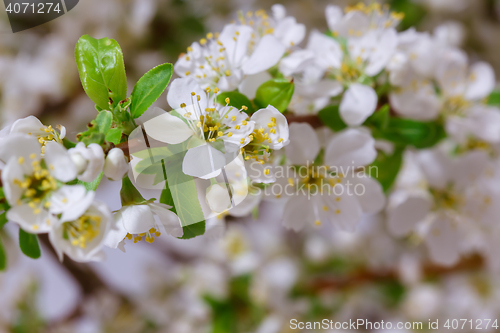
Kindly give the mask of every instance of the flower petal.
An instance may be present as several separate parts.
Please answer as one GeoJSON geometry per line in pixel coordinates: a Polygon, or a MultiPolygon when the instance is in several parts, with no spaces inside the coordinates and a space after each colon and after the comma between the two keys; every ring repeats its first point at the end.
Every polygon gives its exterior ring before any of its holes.
{"type": "Polygon", "coordinates": [[[193,105],[197,106],[197,96],[200,96],[200,100],[198,103],[203,111],[208,105],[208,101],[206,92],[201,88],[197,81],[192,78],[176,78],[171,84],[167,96],[167,101],[171,108],[175,110],[180,109],[182,103],[188,106],[193,105]],[[194,91],[195,96],[191,95],[194,91]]]}
{"type": "Polygon", "coordinates": [[[194,134],[192,129],[181,119],[167,112],[162,115],[149,120],[144,123],[144,128],[147,134],[154,139],[163,142],[170,144],[176,144],[184,142],[194,134]]]}
{"type": "Polygon", "coordinates": [[[264,71],[254,75],[250,75],[245,78],[240,84],[238,88],[239,92],[246,96],[248,99],[252,100],[255,98],[258,87],[262,84],[272,79],[272,76],[267,72],[264,71]]]}
{"type": "Polygon", "coordinates": [[[425,242],[429,251],[429,255],[433,261],[441,265],[450,266],[456,263],[460,257],[460,244],[461,240],[457,226],[452,224],[453,222],[443,216],[439,216],[433,223],[428,233],[425,238],[425,242]]]}
{"type": "Polygon", "coordinates": [[[129,206],[125,206],[121,211],[121,216],[125,230],[131,234],[137,234],[144,233],[148,231],[155,226],[155,222],[153,214],[150,207],[147,205],[133,205],[129,206]]]}
{"type": "Polygon", "coordinates": [[[248,60],[243,64],[242,69],[245,74],[248,75],[256,74],[260,72],[265,71],[277,64],[282,57],[286,50],[285,46],[281,43],[272,35],[266,35],[259,40],[261,41],[257,44],[256,48],[248,60]]]}
{"type": "Polygon", "coordinates": [[[377,40],[377,44],[374,51],[370,55],[367,66],[365,69],[365,73],[370,76],[374,76],[381,72],[393,56],[396,50],[397,45],[398,41],[397,33],[395,29],[391,28],[392,29],[386,29],[377,40]]]}
{"type": "Polygon", "coordinates": [[[360,126],[375,110],[377,105],[378,99],[377,95],[373,88],[359,83],[355,83],[350,85],[347,91],[345,92],[340,105],[339,111],[342,118],[349,126],[360,126]]]}
{"type": "Polygon", "coordinates": [[[76,168],[67,150],[60,144],[52,141],[46,143],[45,148],[45,152],[44,159],[46,163],[49,170],[53,177],[62,182],[67,182],[75,179],[77,175],[76,168]]]}
{"type": "Polygon", "coordinates": [[[320,150],[320,146],[318,138],[312,126],[306,123],[293,123],[289,125],[290,137],[290,143],[285,148],[287,159],[294,165],[303,165],[312,164],[316,158],[320,150]]]}
{"type": "Polygon", "coordinates": [[[195,177],[207,179],[211,174],[220,173],[220,169],[226,165],[226,159],[224,154],[207,143],[203,145],[199,146],[188,150],[184,158],[182,165],[182,173],[195,177]]]}
{"type": "Polygon", "coordinates": [[[405,236],[412,232],[417,224],[425,219],[429,213],[432,206],[432,201],[427,196],[421,195],[412,195],[403,191],[393,192],[390,199],[391,203],[388,209],[388,229],[393,236],[400,237],[405,236]]]}
{"type": "Polygon", "coordinates": [[[337,172],[345,174],[352,170],[350,169],[367,165],[373,162],[377,155],[375,148],[375,140],[368,134],[355,129],[349,129],[333,138],[328,144],[325,151],[325,165],[335,168],[337,172]]]}
{"type": "Polygon", "coordinates": [[[24,204],[19,206],[15,206],[11,208],[7,211],[7,218],[9,221],[17,223],[22,229],[29,233],[33,233],[37,234],[42,233],[47,233],[53,228],[57,221],[53,216],[43,209],[42,204],[38,207],[32,208],[28,204],[24,204]],[[39,209],[40,211],[38,214],[34,214],[35,209],[39,209]]]}
{"type": "Polygon", "coordinates": [[[170,235],[174,237],[183,237],[183,230],[180,219],[175,213],[170,210],[171,207],[167,205],[159,203],[150,203],[149,206],[153,212],[159,219],[159,220],[164,227],[166,232],[170,235]]]}
{"type": "Polygon", "coordinates": [[[483,62],[479,62],[471,66],[469,79],[469,83],[466,90],[465,94],[465,98],[469,100],[479,100],[488,96],[489,96],[495,87],[496,82],[495,79],[495,74],[494,70],[490,64],[483,62]]]}
{"type": "Polygon", "coordinates": [[[282,220],[285,228],[291,229],[295,231],[300,231],[308,222],[311,223],[315,221],[308,221],[309,215],[312,208],[309,201],[308,202],[307,197],[299,195],[295,195],[290,198],[286,204],[282,220]]]}

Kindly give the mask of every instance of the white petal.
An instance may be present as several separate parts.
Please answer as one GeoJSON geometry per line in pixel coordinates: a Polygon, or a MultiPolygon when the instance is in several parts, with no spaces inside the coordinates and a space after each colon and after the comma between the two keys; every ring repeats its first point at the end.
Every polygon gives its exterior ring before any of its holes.
{"type": "Polygon", "coordinates": [[[494,70],[490,64],[484,62],[480,62],[471,66],[470,72],[469,83],[467,89],[465,93],[465,98],[469,100],[478,100],[489,96],[495,87],[495,74],[494,70]]]}
{"type": "MultiPolygon", "coordinates": [[[[221,33],[220,32],[219,40],[223,45],[226,50],[231,67],[239,68],[242,64],[243,59],[247,55],[248,47],[253,31],[253,29],[248,26],[238,25],[234,24],[230,24],[225,26],[221,33]]],[[[252,73],[247,74],[255,74],[256,72],[252,73]]]]}
{"type": "Polygon", "coordinates": [[[13,123],[11,127],[11,133],[21,133],[33,135],[46,134],[43,129],[46,127],[40,122],[40,120],[34,116],[29,116],[18,120],[13,123]]]}
{"type": "Polygon", "coordinates": [[[293,165],[312,165],[318,154],[320,149],[319,141],[315,131],[308,123],[293,123],[289,126],[290,136],[290,143],[285,148],[286,155],[287,157],[293,165]]]}
{"type": "Polygon", "coordinates": [[[286,11],[285,7],[281,4],[275,4],[271,6],[271,9],[273,17],[276,20],[281,20],[285,18],[286,16],[286,11]]]}
{"type": "Polygon", "coordinates": [[[282,220],[285,228],[291,229],[295,231],[300,231],[308,222],[311,223],[315,221],[308,221],[311,207],[307,197],[298,195],[294,195],[296,196],[292,196],[286,204],[282,220]]]}
{"type": "Polygon", "coordinates": [[[97,144],[91,144],[85,148],[86,152],[86,158],[88,162],[86,170],[77,178],[84,182],[91,182],[95,180],[99,176],[103,170],[105,160],[104,159],[104,154],[103,150],[101,146],[97,144]]]}
{"type": "Polygon", "coordinates": [[[74,221],[84,214],[91,205],[95,196],[95,192],[89,191],[88,193],[83,185],[65,185],[51,195],[51,205],[49,211],[55,215],[62,214],[59,221],[63,222],[74,221]]]}
{"type": "Polygon", "coordinates": [[[462,95],[465,92],[467,83],[467,55],[463,51],[456,49],[448,49],[447,51],[442,53],[436,68],[436,79],[438,80],[440,87],[445,95],[450,97],[462,95]]]}
{"type": "Polygon", "coordinates": [[[20,168],[18,161],[14,158],[12,158],[3,169],[1,173],[2,180],[3,190],[8,202],[12,205],[16,205],[19,198],[20,199],[24,191],[19,185],[14,183],[15,180],[23,180],[25,175],[22,168],[20,168]]]}
{"type": "Polygon", "coordinates": [[[129,168],[128,162],[124,154],[122,149],[117,148],[113,148],[108,154],[106,158],[104,167],[103,171],[105,176],[110,179],[114,181],[121,180],[125,175],[128,172],[129,168]]]}
{"type": "Polygon", "coordinates": [[[341,195],[323,195],[322,197],[327,205],[328,207],[328,212],[335,227],[341,230],[349,232],[354,232],[358,224],[361,220],[362,214],[362,208],[357,196],[352,189],[348,191],[348,187],[343,184],[337,184],[336,187],[338,187],[334,193],[338,193],[341,195]],[[342,186],[343,191],[339,190],[342,186]]]}
{"type": "Polygon", "coordinates": [[[53,217],[53,216],[43,209],[42,205],[34,208],[39,209],[41,213],[35,214],[33,209],[28,204],[24,204],[19,206],[15,206],[11,208],[7,211],[7,219],[12,222],[16,223],[24,230],[29,233],[33,233],[37,234],[42,233],[46,233],[53,228],[57,221],[53,217]]]}
{"type": "Polygon", "coordinates": [[[451,266],[457,262],[460,256],[459,247],[461,241],[457,227],[457,226],[443,216],[441,216],[435,220],[425,238],[425,241],[427,245],[431,259],[435,262],[442,265],[451,266]]]}
{"type": "Polygon", "coordinates": [[[28,135],[22,134],[13,134],[4,139],[3,139],[0,145],[0,159],[5,163],[7,163],[11,157],[24,157],[24,158],[28,164],[31,159],[28,157],[32,154],[35,154],[37,160],[40,158],[41,146],[36,138],[28,135]]]}
{"type": "Polygon", "coordinates": [[[336,168],[338,172],[342,173],[351,171],[351,169],[370,164],[374,161],[377,155],[375,148],[375,140],[368,134],[355,129],[350,129],[334,137],[327,146],[325,152],[325,165],[336,168]]]}
{"type": "Polygon", "coordinates": [[[256,92],[259,86],[268,81],[272,79],[272,76],[267,72],[262,72],[257,74],[248,76],[241,82],[238,88],[239,92],[246,96],[248,99],[252,100],[255,98],[256,92]]]}
{"type": "Polygon", "coordinates": [[[340,68],[341,63],[343,58],[343,54],[342,49],[338,42],[332,38],[327,36],[316,30],[311,32],[308,43],[307,48],[315,53],[316,57],[316,62],[319,66],[325,70],[331,67],[336,68],[340,68]]]}
{"type": "Polygon", "coordinates": [[[395,192],[391,197],[391,203],[388,209],[388,227],[391,234],[397,237],[405,236],[412,232],[417,224],[425,219],[429,213],[432,206],[432,201],[427,196],[419,195],[412,195],[403,191],[399,192],[395,192]]]}
{"type": "Polygon", "coordinates": [[[451,159],[446,155],[442,152],[438,150],[426,150],[419,152],[417,159],[418,159],[418,163],[423,171],[427,181],[434,188],[440,189],[444,189],[448,184],[452,177],[452,170],[453,165],[451,159]]]}
{"type": "Polygon", "coordinates": [[[273,66],[277,64],[282,57],[286,50],[285,46],[277,40],[275,36],[269,35],[265,35],[259,42],[256,47],[256,48],[248,60],[244,64],[242,67],[243,72],[247,75],[257,74],[258,73],[267,70],[273,66]]]}
{"type": "Polygon", "coordinates": [[[430,84],[419,82],[419,89],[416,91],[409,87],[402,88],[400,92],[390,94],[390,102],[395,111],[404,116],[412,119],[425,121],[426,120],[433,120],[438,116],[441,106],[438,97],[430,84]]]}
{"type": "Polygon", "coordinates": [[[376,92],[371,87],[358,83],[350,85],[349,89],[344,94],[339,108],[342,119],[350,126],[359,126],[371,115],[372,115],[376,108],[378,99],[376,92]]]}
{"type": "Polygon", "coordinates": [[[297,50],[292,53],[288,56],[284,57],[280,62],[279,67],[280,71],[283,75],[288,76],[301,71],[314,60],[315,56],[314,52],[310,50],[297,50]]]}
{"type": "Polygon", "coordinates": [[[214,173],[220,173],[220,169],[226,165],[226,159],[224,154],[207,143],[203,145],[199,146],[188,150],[184,158],[182,166],[182,172],[187,175],[204,179],[214,173]]]}
{"type": "Polygon", "coordinates": [[[282,20],[275,26],[273,34],[284,45],[288,48],[295,45],[299,44],[304,38],[306,33],[306,28],[304,24],[297,23],[295,17],[287,17],[282,20]]]}
{"type": "Polygon", "coordinates": [[[153,214],[150,207],[147,205],[133,205],[122,208],[121,212],[121,216],[123,223],[124,228],[131,234],[137,234],[144,233],[148,231],[155,226],[155,222],[153,214]]]}
{"type": "Polygon", "coordinates": [[[183,237],[183,229],[179,217],[173,212],[169,210],[170,206],[164,204],[158,203],[150,203],[149,206],[155,215],[157,216],[164,227],[166,232],[170,235],[174,237],[183,237]]]}
{"type": "Polygon", "coordinates": [[[327,23],[330,30],[331,31],[337,30],[336,29],[338,24],[344,15],[342,9],[338,6],[332,5],[328,5],[325,11],[327,23]]]}
{"type": "Polygon", "coordinates": [[[115,221],[114,223],[114,227],[109,230],[106,235],[103,242],[104,245],[114,249],[119,248],[125,253],[125,248],[123,247],[124,243],[123,242],[128,233],[123,224],[122,215],[121,211],[118,211],[114,216],[115,221]]]}
{"type": "Polygon", "coordinates": [[[176,144],[184,142],[194,134],[192,130],[184,121],[179,118],[168,113],[165,113],[162,115],[154,118],[144,123],[144,127],[147,134],[154,139],[163,142],[170,144],[176,144]]]}
{"type": "Polygon", "coordinates": [[[170,86],[167,96],[167,101],[171,108],[175,110],[180,109],[181,104],[185,104],[188,106],[193,105],[197,105],[197,96],[200,96],[200,101],[198,102],[203,111],[207,107],[208,101],[206,92],[202,89],[197,81],[191,78],[178,78],[173,81],[170,86]],[[195,96],[192,96],[191,92],[195,92],[195,96]]]}
{"type": "Polygon", "coordinates": [[[372,214],[377,213],[383,209],[385,205],[386,200],[381,184],[376,180],[370,177],[359,175],[355,177],[350,179],[354,186],[352,190],[355,190],[357,194],[356,195],[364,213],[372,214]]]}
{"type": "Polygon", "coordinates": [[[397,34],[395,29],[386,29],[379,38],[375,51],[371,53],[369,59],[368,64],[365,70],[365,73],[370,76],[374,76],[380,72],[387,64],[391,58],[395,53],[398,41],[397,34]]]}
{"type": "Polygon", "coordinates": [[[67,150],[60,144],[52,141],[46,143],[44,159],[50,172],[54,178],[58,180],[63,182],[67,182],[76,179],[76,168],[67,150]]]}

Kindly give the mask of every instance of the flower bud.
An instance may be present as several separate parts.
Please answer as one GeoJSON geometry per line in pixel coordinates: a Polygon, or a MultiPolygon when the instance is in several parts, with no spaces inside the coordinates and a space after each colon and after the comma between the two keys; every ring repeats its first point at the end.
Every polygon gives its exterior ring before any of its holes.
{"type": "Polygon", "coordinates": [[[104,168],[104,175],[114,181],[122,179],[128,171],[128,162],[122,150],[118,148],[113,148],[108,154],[105,161],[104,168]]]}
{"type": "Polygon", "coordinates": [[[95,180],[103,170],[104,162],[104,154],[102,149],[100,145],[96,144],[90,144],[87,148],[84,143],[78,143],[75,147],[68,150],[69,154],[77,169],[78,175],[78,179],[84,182],[91,182],[95,180]]]}

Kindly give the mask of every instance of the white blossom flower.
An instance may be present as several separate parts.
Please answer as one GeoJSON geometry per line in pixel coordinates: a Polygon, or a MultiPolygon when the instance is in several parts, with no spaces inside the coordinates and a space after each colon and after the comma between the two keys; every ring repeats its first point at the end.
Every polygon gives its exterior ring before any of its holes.
{"type": "Polygon", "coordinates": [[[364,213],[374,213],[380,211],[384,206],[385,198],[380,185],[377,181],[372,179],[364,172],[360,172],[363,167],[373,162],[376,156],[375,142],[370,135],[355,129],[347,130],[338,134],[329,141],[325,150],[324,161],[322,165],[315,165],[314,162],[320,150],[318,137],[309,124],[295,124],[290,125],[291,137],[290,145],[286,147],[286,155],[291,166],[284,175],[277,179],[277,184],[283,188],[282,195],[288,196],[283,217],[283,222],[286,227],[297,231],[301,229],[308,223],[319,225],[326,220],[342,230],[353,231],[364,213]]]}
{"type": "MultiPolygon", "coordinates": [[[[378,98],[373,86],[374,82],[373,78],[383,70],[392,58],[397,46],[397,34],[394,26],[398,24],[401,18],[399,14],[383,12],[379,4],[367,6],[360,4],[354,7],[347,7],[345,16],[338,6],[327,6],[326,14],[329,27],[333,37],[327,36],[317,31],[312,32],[306,49],[293,52],[290,56],[284,58],[280,64],[280,69],[284,75],[297,75],[302,85],[312,85],[325,95],[308,97],[307,90],[305,91],[306,107],[316,111],[325,104],[321,98],[336,96],[345,90],[339,108],[341,117],[348,125],[355,126],[361,125],[376,109],[378,98]],[[343,39],[346,44],[345,48],[340,45],[343,39]],[[333,83],[327,80],[334,79],[333,83]]],[[[297,105],[291,107],[297,110],[297,105]]]]}
{"type": "Polygon", "coordinates": [[[45,156],[41,156],[41,146],[36,138],[23,134],[14,134],[5,139],[0,147],[0,160],[6,162],[6,166],[2,171],[2,182],[5,195],[11,207],[7,213],[7,218],[11,221],[18,223],[25,231],[38,233],[45,232],[51,229],[54,223],[54,218],[50,212],[53,200],[53,195],[57,190],[66,188],[60,184],[76,179],[76,169],[69,155],[63,146],[55,142],[45,142],[45,156]]]}
{"type": "Polygon", "coordinates": [[[128,205],[121,208],[114,216],[116,228],[108,233],[104,241],[106,246],[113,248],[119,248],[124,251],[125,239],[132,240],[136,243],[140,241],[144,238],[148,243],[153,243],[156,237],[161,236],[160,225],[162,225],[167,234],[177,237],[182,237],[183,233],[183,229],[178,216],[169,209],[173,207],[164,204],[151,202],[147,202],[143,204],[128,205]],[[159,219],[160,223],[156,221],[155,216],[159,219]]]}
{"type": "Polygon", "coordinates": [[[254,122],[249,120],[247,114],[231,106],[220,106],[210,99],[209,89],[205,93],[196,81],[190,78],[174,79],[167,96],[168,103],[178,113],[178,117],[170,112],[154,118],[144,123],[147,134],[156,140],[170,144],[178,144],[190,139],[187,151],[182,164],[182,169],[185,174],[206,179],[216,176],[220,173],[220,169],[237,156],[239,149],[251,141],[249,136],[254,128],[254,122]]]}
{"type": "Polygon", "coordinates": [[[270,104],[267,108],[259,110],[252,115],[250,119],[255,124],[253,132],[250,136],[250,142],[241,150],[246,164],[249,176],[255,183],[272,183],[276,179],[273,173],[272,163],[274,152],[289,144],[289,132],[288,123],[285,116],[270,104]]]}
{"type": "Polygon", "coordinates": [[[291,43],[298,40],[304,33],[304,25],[298,25],[293,18],[281,18],[274,29],[269,25],[267,14],[258,11],[255,15],[257,20],[248,18],[248,22],[244,17],[242,22],[247,24],[232,24],[226,25],[220,34],[209,33],[206,39],[204,38],[190,46],[186,54],[181,56],[175,65],[175,72],[182,77],[192,77],[204,88],[213,88],[217,87],[223,91],[230,91],[238,88],[246,78],[251,81],[260,78],[251,76],[263,73],[278,63],[290,44],[286,46],[282,43],[291,43]],[[255,25],[263,26],[256,30],[255,25]]]}
{"type": "MultiPolygon", "coordinates": [[[[88,203],[87,207],[81,215],[73,220],[63,219],[53,228],[49,231],[49,238],[61,262],[65,254],[75,261],[82,262],[95,261],[99,261],[103,259],[103,254],[101,251],[104,244],[104,240],[113,223],[113,218],[110,210],[105,204],[97,201],[93,201],[88,203]]],[[[81,207],[80,203],[76,204],[81,207]]]]}
{"type": "Polygon", "coordinates": [[[41,123],[39,119],[34,116],[28,116],[28,117],[16,120],[13,124],[5,128],[0,131],[0,139],[12,134],[19,133],[35,136],[43,147],[47,141],[55,141],[61,143],[64,138],[66,134],[66,130],[64,126],[58,125],[59,132],[55,130],[52,126],[46,126],[41,123]]]}
{"type": "Polygon", "coordinates": [[[423,151],[416,154],[406,153],[404,169],[398,176],[398,183],[389,200],[388,210],[388,226],[392,234],[396,236],[404,236],[414,232],[420,235],[427,246],[431,260],[444,265],[451,265],[457,262],[462,252],[470,245],[468,236],[474,235],[478,229],[485,228],[492,216],[496,215],[500,196],[496,190],[489,190],[482,180],[488,164],[486,153],[479,151],[471,152],[454,159],[448,157],[442,147],[429,151],[423,151]]]}
{"type": "Polygon", "coordinates": [[[84,182],[92,182],[100,175],[103,170],[104,164],[104,153],[102,148],[100,145],[93,143],[86,147],[84,143],[80,142],[75,147],[68,150],[68,152],[77,169],[78,179],[84,182]]]}
{"type": "Polygon", "coordinates": [[[106,157],[103,171],[105,176],[110,179],[114,181],[121,180],[129,170],[128,161],[124,154],[122,149],[116,148],[112,148],[109,152],[106,157]]]}

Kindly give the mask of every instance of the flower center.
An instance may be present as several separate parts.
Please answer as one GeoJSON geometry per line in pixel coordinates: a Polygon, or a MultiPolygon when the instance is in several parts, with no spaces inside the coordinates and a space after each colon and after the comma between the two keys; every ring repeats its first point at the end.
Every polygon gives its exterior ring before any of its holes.
{"type": "Polygon", "coordinates": [[[128,233],[124,239],[132,240],[133,239],[135,243],[139,242],[144,238],[146,242],[150,243],[150,244],[154,242],[155,241],[155,237],[158,237],[162,234],[155,228],[151,228],[148,232],[144,233],[138,234],[134,237],[132,234],[128,233]]]}
{"type": "MultiPolygon", "coordinates": [[[[41,213],[40,204],[47,208],[51,205],[48,200],[50,193],[58,188],[57,181],[52,177],[47,169],[43,167],[41,162],[37,160],[32,160],[33,174],[29,176],[25,176],[24,180],[16,179],[13,180],[14,184],[22,189],[22,193],[21,197],[17,203],[19,205],[23,202],[28,203],[33,210],[35,215],[41,213]]],[[[21,166],[25,163],[24,158],[20,157],[18,162],[21,166]]],[[[32,155],[33,159],[34,155],[32,155]]]]}
{"type": "Polygon", "coordinates": [[[83,249],[85,249],[89,243],[93,241],[100,233],[101,217],[97,215],[83,215],[75,221],[69,222],[64,223],[63,228],[63,238],[70,241],[73,246],[77,246],[83,249]]]}
{"type": "Polygon", "coordinates": [[[470,102],[466,100],[463,96],[455,96],[446,99],[444,104],[443,107],[442,113],[446,116],[450,116],[454,115],[459,116],[465,116],[466,110],[471,106],[470,102]]]}
{"type": "Polygon", "coordinates": [[[448,210],[457,211],[459,207],[463,206],[464,201],[463,197],[462,197],[450,189],[440,190],[434,189],[430,189],[430,192],[434,199],[434,203],[435,209],[441,209],[448,210]]]}

